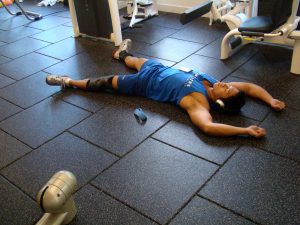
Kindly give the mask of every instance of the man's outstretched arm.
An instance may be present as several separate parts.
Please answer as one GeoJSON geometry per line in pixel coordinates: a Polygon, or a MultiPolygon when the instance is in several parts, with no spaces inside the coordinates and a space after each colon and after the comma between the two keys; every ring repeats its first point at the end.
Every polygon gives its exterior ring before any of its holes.
{"type": "Polygon", "coordinates": [[[257,85],[251,83],[241,82],[230,82],[229,84],[239,89],[240,90],[245,92],[248,96],[259,99],[263,101],[269,105],[272,108],[277,111],[279,111],[285,108],[285,104],[284,102],[274,98],[263,88],[257,85]]]}
{"type": "Polygon", "coordinates": [[[182,105],[182,106],[188,113],[192,122],[195,125],[201,130],[205,133],[212,136],[226,136],[247,135],[252,136],[258,138],[264,137],[266,134],[266,132],[264,128],[259,127],[255,125],[247,127],[238,127],[225,124],[218,123],[214,123],[210,114],[208,110],[203,106],[199,103],[195,102],[194,103],[190,102],[186,105],[182,105]]]}

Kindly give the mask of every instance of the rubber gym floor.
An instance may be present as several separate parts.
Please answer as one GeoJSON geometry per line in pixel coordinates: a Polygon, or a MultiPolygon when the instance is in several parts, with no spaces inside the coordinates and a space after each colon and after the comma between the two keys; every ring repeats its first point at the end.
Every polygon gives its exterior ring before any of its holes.
{"type": "Polygon", "coordinates": [[[25,0],[24,5],[29,10],[41,13],[45,17],[37,22],[30,22],[22,16],[12,17],[2,8],[0,12],[0,225],[34,225],[43,214],[35,199],[37,193],[55,172],[66,169],[77,176],[78,186],[74,195],[78,213],[71,225],[130,224],[211,224],[215,225],[260,224],[287,225],[300,224],[300,77],[289,73],[292,53],[290,49],[264,45],[249,45],[225,62],[219,60],[220,43],[227,30],[226,26],[218,24],[209,27],[207,18],[200,18],[184,26],[179,23],[179,15],[163,12],[159,16],[143,23],[143,28],[123,31],[123,37],[133,39],[132,53],[138,56],[157,59],[166,65],[178,68],[182,66],[198,69],[226,81],[249,81],[260,85],[268,90],[274,97],[284,100],[288,107],[281,113],[272,111],[265,105],[255,100],[249,99],[239,115],[226,115],[215,112],[211,113],[216,121],[239,126],[258,124],[267,129],[267,137],[259,140],[245,137],[219,138],[206,136],[193,126],[184,112],[173,105],[154,102],[143,98],[101,93],[84,92],[76,90],[47,86],[44,79],[47,74],[66,74],[78,79],[108,75],[135,73],[110,56],[114,47],[112,43],[72,37],[73,33],[68,9],[60,4],[50,7],[36,7],[36,1],[25,0]],[[132,113],[139,107],[143,109],[149,120],[144,124],[139,124],[132,113]]]}

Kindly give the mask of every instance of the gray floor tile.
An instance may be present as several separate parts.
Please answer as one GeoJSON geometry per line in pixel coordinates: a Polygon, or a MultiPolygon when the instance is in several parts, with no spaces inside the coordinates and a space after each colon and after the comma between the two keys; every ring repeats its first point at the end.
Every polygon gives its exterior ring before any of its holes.
{"type": "Polygon", "coordinates": [[[0,88],[2,88],[6,86],[15,82],[16,81],[8,77],[4,76],[0,74],[0,88]]]}
{"type": "Polygon", "coordinates": [[[0,29],[3,30],[11,30],[18,27],[28,24],[30,24],[30,21],[24,17],[22,16],[11,16],[11,17],[5,20],[1,20],[0,18],[0,29]]]}
{"type": "Polygon", "coordinates": [[[292,159],[300,161],[300,139],[299,137],[300,129],[298,125],[300,124],[300,112],[289,108],[287,108],[282,112],[271,112],[261,125],[263,127],[267,130],[267,136],[263,142],[252,143],[256,146],[291,158],[292,159]]]}
{"type": "Polygon", "coordinates": [[[49,43],[38,40],[31,38],[25,38],[23,39],[22,39],[13,43],[0,47],[0,51],[2,55],[13,59],[17,58],[24,55],[32,52],[36,50],[44,47],[48,45],[49,45],[49,43]]]}
{"type": "Polygon", "coordinates": [[[4,88],[0,90],[0,96],[5,99],[23,108],[27,108],[35,104],[57,92],[61,90],[61,88],[56,86],[51,86],[47,85],[45,81],[46,73],[40,72],[13,84],[4,88]]]}
{"type": "MultiPolygon", "coordinates": [[[[266,104],[258,100],[250,98],[246,98],[246,103],[241,110],[241,112],[240,112],[242,115],[255,120],[262,121],[264,120],[267,115],[270,111],[271,110],[269,106],[266,104]]],[[[230,76],[223,80],[225,82],[248,82],[250,81],[236,77],[230,76]]]]}
{"type": "Polygon", "coordinates": [[[31,36],[31,37],[44,41],[52,43],[54,43],[70,37],[73,36],[73,30],[71,27],[63,26],[58,26],[58,27],[47,30],[35,35],[31,36]]]}
{"type": "Polygon", "coordinates": [[[11,104],[11,103],[4,100],[0,98],[0,121],[1,121],[18,112],[22,110],[22,109],[15,105],[11,104]]]}
{"type": "Polygon", "coordinates": [[[193,22],[189,24],[188,24],[186,28],[182,29],[171,36],[173,38],[200,43],[203,44],[208,44],[216,40],[221,37],[222,37],[228,32],[228,28],[223,24],[214,24],[213,26],[209,26],[209,19],[207,18],[199,18],[193,22]]]}
{"type": "Polygon", "coordinates": [[[214,77],[218,80],[221,80],[233,71],[231,67],[227,65],[223,62],[219,60],[202,56],[196,55],[192,55],[174,66],[175,68],[186,67],[200,71],[210,75],[214,77]]]}
{"type": "Polygon", "coordinates": [[[89,185],[87,185],[77,193],[75,199],[76,205],[78,209],[78,213],[74,221],[69,225],[79,225],[83,224],[96,225],[100,224],[103,225],[116,225],[120,224],[125,225],[134,225],[138,224],[149,225],[153,225],[157,223],[152,222],[127,206],[119,202],[93,187],[89,185]]]}
{"type": "Polygon", "coordinates": [[[66,170],[71,172],[77,177],[77,187],[80,188],[93,178],[117,159],[118,158],[68,133],[65,133],[56,138],[7,167],[0,172],[2,174],[27,193],[34,198],[38,192],[43,186],[52,176],[55,173],[61,170],[66,170]]]}
{"type": "Polygon", "coordinates": [[[153,44],[163,39],[176,32],[178,30],[169,28],[157,26],[153,24],[147,24],[142,24],[143,27],[130,30],[127,30],[123,31],[123,38],[129,38],[137,41],[144,42],[149,44],[153,44]]]}
{"type": "Polygon", "coordinates": [[[0,29],[0,41],[6,42],[9,43],[14,42],[21,39],[31,35],[36,34],[42,32],[41,30],[28,27],[21,26],[23,27],[16,28],[12,30],[8,31],[1,31],[0,29]]]}
{"type": "Polygon", "coordinates": [[[239,216],[208,201],[202,198],[195,197],[175,218],[169,225],[183,225],[181,224],[197,225],[200,223],[203,225],[217,225],[215,224],[222,225],[253,225],[255,224],[239,216]]]}
{"type": "Polygon", "coordinates": [[[72,37],[67,39],[66,39],[44,48],[37,51],[36,52],[49,56],[62,60],[64,60],[81,52],[85,50],[84,49],[81,44],[78,40],[72,37]]]}
{"type": "Polygon", "coordinates": [[[47,16],[42,19],[43,20],[36,21],[33,23],[28,24],[27,26],[38,29],[43,30],[47,30],[58,26],[65,23],[70,22],[70,19],[51,15],[52,16],[47,16]]]}
{"type": "Polygon", "coordinates": [[[60,61],[40,54],[35,53],[31,53],[29,54],[13,60],[5,64],[0,65],[0,73],[1,73],[10,77],[14,79],[19,80],[35,73],[39,72],[39,71],[59,62],[60,61]]]}
{"type": "Polygon", "coordinates": [[[106,107],[81,123],[72,128],[71,132],[116,154],[122,156],[139,144],[160,127],[167,122],[167,118],[161,115],[145,110],[148,118],[145,124],[140,124],[135,118],[133,113],[135,109],[124,104],[120,103],[120,106],[116,105],[112,107],[106,107]]]}
{"type": "Polygon", "coordinates": [[[106,191],[118,199],[128,204],[144,214],[163,224],[167,222],[177,211],[201,186],[214,172],[217,168],[217,166],[177,150],[169,146],[156,141],[149,139],[138,147],[133,151],[112,167],[96,178],[93,184],[106,191]]]}
{"type": "Polygon", "coordinates": [[[208,183],[200,193],[202,195],[224,206],[252,219],[260,224],[272,224],[276,225],[281,224],[292,224],[296,225],[300,220],[299,210],[300,202],[299,194],[300,176],[299,172],[300,168],[299,164],[284,158],[252,148],[242,148],[232,157],[208,183]]]}
{"type": "Polygon", "coordinates": [[[4,56],[0,56],[0,64],[3,64],[10,61],[11,59],[8,58],[4,56]]]}
{"type": "Polygon", "coordinates": [[[0,130],[0,170],[17,159],[21,157],[32,150],[32,149],[27,146],[11,136],[0,130]]]}
{"type": "Polygon", "coordinates": [[[50,98],[28,109],[23,111],[12,117],[0,123],[0,127],[4,130],[25,143],[34,148],[36,148],[45,142],[51,139],[70,127],[76,124],[89,115],[89,113],[78,108],[62,102],[60,101],[55,101],[51,98],[50,98]]]}
{"type": "Polygon", "coordinates": [[[42,214],[40,209],[38,207],[37,203],[35,202],[15,187],[0,176],[0,204],[1,212],[0,217],[1,225],[30,225],[36,223],[39,218],[42,214]]]}
{"type": "Polygon", "coordinates": [[[146,48],[140,50],[139,53],[154,57],[155,57],[171,61],[178,62],[200,49],[203,45],[197,43],[193,43],[181,40],[174,39],[170,38],[166,38],[146,48]]]}

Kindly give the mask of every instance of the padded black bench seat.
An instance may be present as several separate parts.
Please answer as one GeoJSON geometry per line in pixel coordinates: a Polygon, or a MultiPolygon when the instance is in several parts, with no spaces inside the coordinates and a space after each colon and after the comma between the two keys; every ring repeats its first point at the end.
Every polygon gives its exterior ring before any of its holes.
{"type": "Polygon", "coordinates": [[[252,32],[256,32],[269,33],[273,31],[274,29],[274,24],[272,21],[271,17],[267,16],[258,16],[256,17],[251,18],[247,19],[244,23],[242,23],[238,29],[241,32],[245,31],[252,32]]]}

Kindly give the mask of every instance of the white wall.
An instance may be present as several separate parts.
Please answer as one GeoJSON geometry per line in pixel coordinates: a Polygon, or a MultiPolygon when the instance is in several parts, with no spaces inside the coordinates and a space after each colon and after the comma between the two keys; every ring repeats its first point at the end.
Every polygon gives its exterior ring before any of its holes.
{"type": "Polygon", "coordinates": [[[181,13],[187,9],[192,7],[206,0],[156,0],[159,6],[159,10],[168,12],[181,13]]]}
{"type": "MultiPolygon", "coordinates": [[[[177,13],[181,13],[187,9],[196,5],[206,0],[156,0],[159,6],[159,10],[161,11],[177,13]]],[[[119,2],[118,3],[120,8],[125,7],[126,5],[126,1],[124,0],[119,0],[119,2]]]]}

